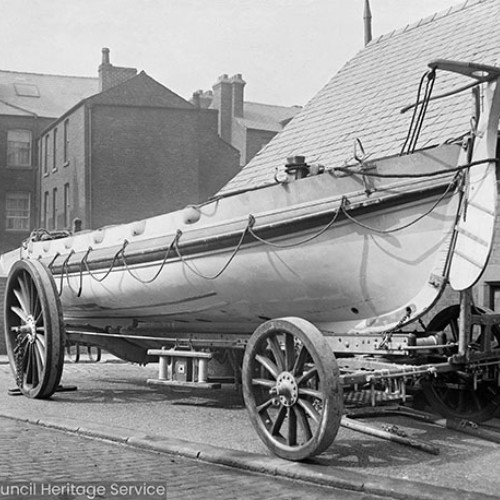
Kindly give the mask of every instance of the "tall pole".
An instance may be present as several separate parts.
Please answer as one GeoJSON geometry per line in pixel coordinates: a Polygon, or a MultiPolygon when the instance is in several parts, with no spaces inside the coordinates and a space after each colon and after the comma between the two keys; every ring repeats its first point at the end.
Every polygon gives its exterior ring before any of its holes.
{"type": "Polygon", "coordinates": [[[372,39],[372,17],[369,0],[365,0],[363,17],[364,21],[364,41],[365,47],[372,39]]]}

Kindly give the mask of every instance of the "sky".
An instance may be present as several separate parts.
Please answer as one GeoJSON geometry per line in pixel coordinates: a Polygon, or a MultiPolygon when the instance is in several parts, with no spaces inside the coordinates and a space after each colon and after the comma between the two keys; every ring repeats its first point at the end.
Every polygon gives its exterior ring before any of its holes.
{"type": "MultiPolygon", "coordinates": [[[[363,16],[364,0],[0,0],[0,70],[96,77],[103,47],[109,47],[111,64],[141,69],[173,91],[187,99],[198,89],[209,90],[220,75],[241,73],[246,83],[244,100],[286,106],[303,105],[317,93],[341,67],[363,47],[363,16]]],[[[413,23],[420,19],[463,2],[455,0],[370,0],[374,38],[413,23]]]]}

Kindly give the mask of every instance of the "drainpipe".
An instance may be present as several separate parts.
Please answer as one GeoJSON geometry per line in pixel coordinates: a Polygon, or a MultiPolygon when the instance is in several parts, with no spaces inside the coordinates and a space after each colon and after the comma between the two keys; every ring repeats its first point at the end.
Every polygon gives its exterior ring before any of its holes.
{"type": "Polygon", "coordinates": [[[372,17],[369,0],[365,0],[363,17],[364,21],[364,41],[365,47],[372,39],[372,17]]]}
{"type": "Polygon", "coordinates": [[[84,225],[86,229],[92,229],[92,106],[88,104],[87,111],[87,133],[86,172],[86,176],[85,210],[86,220],[84,225]]]}

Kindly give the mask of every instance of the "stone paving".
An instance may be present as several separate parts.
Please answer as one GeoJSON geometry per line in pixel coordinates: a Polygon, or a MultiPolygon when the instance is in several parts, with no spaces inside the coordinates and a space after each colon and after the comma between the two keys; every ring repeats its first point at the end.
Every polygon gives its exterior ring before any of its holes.
{"type": "MultiPolygon", "coordinates": [[[[139,487],[145,483],[153,487],[166,486],[166,498],[172,500],[177,499],[195,499],[239,500],[262,499],[291,500],[338,499],[347,500],[376,499],[376,496],[308,484],[304,482],[282,479],[215,465],[171,455],[144,451],[118,444],[87,438],[18,421],[0,417],[0,499],[29,498],[36,498],[68,500],[89,498],[92,494],[91,486],[106,488],[106,492],[97,498],[165,498],[160,496],[142,495],[117,495],[118,488],[111,489],[111,484],[124,485],[133,480],[139,487]],[[28,494],[23,496],[8,495],[8,484],[25,485],[28,494]],[[73,486],[74,494],[51,494],[51,488],[65,485],[73,486]],[[42,484],[48,494],[41,495],[42,484]],[[83,494],[76,487],[86,488],[83,494]]],[[[160,490],[150,490],[153,495],[160,490]]]]}

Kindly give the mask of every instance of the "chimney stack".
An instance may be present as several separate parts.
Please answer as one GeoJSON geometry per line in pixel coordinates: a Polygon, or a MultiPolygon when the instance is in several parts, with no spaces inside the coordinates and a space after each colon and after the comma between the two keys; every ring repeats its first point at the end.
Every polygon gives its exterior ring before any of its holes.
{"type": "Polygon", "coordinates": [[[231,77],[232,91],[232,113],[233,117],[238,117],[242,118],[244,115],[244,87],[246,83],[242,78],[242,74],[236,74],[231,77]]]}
{"type": "Polygon", "coordinates": [[[133,68],[119,67],[113,66],[110,62],[110,48],[102,48],[102,61],[98,68],[99,80],[99,91],[101,92],[124,82],[137,75],[137,69],[133,68]]]}
{"type": "Polygon", "coordinates": [[[372,39],[372,17],[369,0],[365,0],[363,17],[364,21],[364,41],[365,47],[372,39]]]}
{"type": "Polygon", "coordinates": [[[223,74],[218,79],[218,80],[213,87],[213,101],[211,107],[219,110],[218,123],[218,132],[221,138],[231,144],[232,134],[232,115],[233,111],[232,102],[232,84],[227,74],[223,74]]]}

